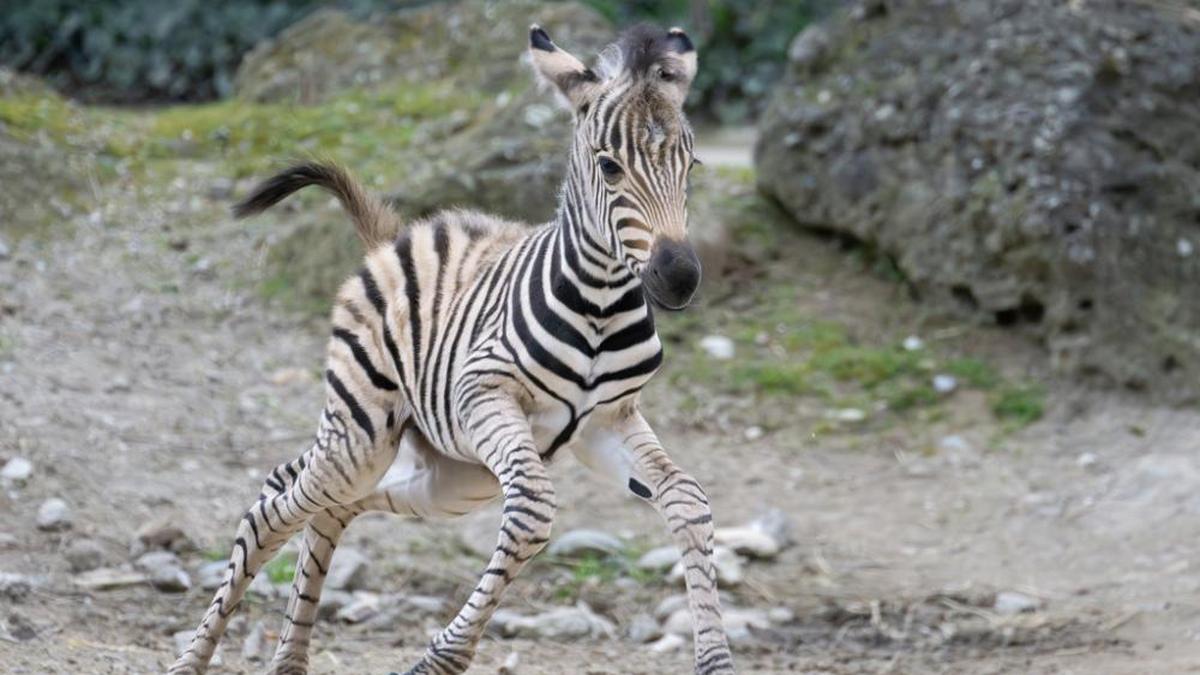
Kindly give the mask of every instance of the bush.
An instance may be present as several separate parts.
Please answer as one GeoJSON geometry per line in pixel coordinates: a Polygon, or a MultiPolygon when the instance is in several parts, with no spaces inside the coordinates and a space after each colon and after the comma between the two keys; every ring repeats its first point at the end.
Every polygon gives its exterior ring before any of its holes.
{"type": "MultiPolygon", "coordinates": [[[[157,100],[204,100],[222,97],[231,92],[233,76],[244,52],[324,4],[318,0],[175,0],[169,3],[158,0],[41,0],[13,5],[0,14],[0,65],[46,77],[55,86],[85,100],[112,102],[137,102],[157,100]]],[[[361,10],[386,3],[382,0],[345,0],[338,4],[361,10]]]]}

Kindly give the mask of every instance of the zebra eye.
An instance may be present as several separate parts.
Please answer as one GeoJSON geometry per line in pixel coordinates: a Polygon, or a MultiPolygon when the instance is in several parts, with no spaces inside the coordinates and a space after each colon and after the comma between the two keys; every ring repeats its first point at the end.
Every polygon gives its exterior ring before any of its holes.
{"type": "Polygon", "coordinates": [[[610,158],[606,157],[601,157],[599,160],[599,168],[607,179],[617,179],[623,172],[623,170],[619,164],[610,158]]]}

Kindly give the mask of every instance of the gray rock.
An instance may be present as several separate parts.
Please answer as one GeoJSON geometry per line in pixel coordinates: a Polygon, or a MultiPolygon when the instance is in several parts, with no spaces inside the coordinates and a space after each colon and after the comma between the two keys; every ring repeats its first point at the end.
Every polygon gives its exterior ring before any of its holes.
{"type": "MultiPolygon", "coordinates": [[[[732,586],[740,584],[744,578],[744,566],[743,559],[730,548],[718,545],[713,548],[713,564],[716,569],[719,582],[724,585],[732,586]]],[[[685,569],[683,560],[679,560],[671,570],[667,578],[674,583],[683,583],[685,576],[685,569]]]]}
{"type": "Polygon", "coordinates": [[[405,626],[419,624],[430,618],[442,618],[446,613],[449,607],[444,599],[432,596],[389,594],[378,599],[378,612],[365,621],[370,629],[392,632],[400,630],[405,626]]]}
{"type": "Polygon", "coordinates": [[[21,602],[27,597],[38,584],[38,580],[28,575],[11,573],[0,573],[0,597],[10,602],[21,602]]]}
{"type": "Polygon", "coordinates": [[[541,638],[558,640],[603,637],[614,637],[616,627],[608,620],[596,614],[584,603],[580,602],[574,607],[555,608],[536,615],[524,615],[511,610],[500,609],[496,612],[489,628],[504,637],[518,637],[541,638]]]}
{"type": "Polygon", "coordinates": [[[618,553],[624,549],[624,542],[612,535],[598,530],[578,529],[569,531],[558,537],[548,545],[548,552],[553,555],[570,557],[590,553],[609,555],[618,553]]]}
{"type": "Polygon", "coordinates": [[[156,589],[168,592],[183,592],[191,589],[191,580],[177,556],[169,551],[153,551],[140,556],[135,563],[135,568],[145,573],[149,581],[156,589]]]}
{"type": "Polygon", "coordinates": [[[337,619],[343,622],[353,624],[361,623],[373,618],[381,612],[381,598],[377,594],[365,592],[359,592],[354,594],[351,602],[339,610],[336,615],[337,619]]]}
{"type": "Polygon", "coordinates": [[[64,557],[73,573],[83,573],[101,567],[106,563],[107,553],[101,544],[93,539],[85,538],[77,538],[68,543],[63,553],[64,557]]]}
{"type": "Polygon", "coordinates": [[[714,542],[729,548],[738,553],[757,558],[767,559],[775,557],[781,551],[781,545],[771,534],[757,527],[750,525],[741,527],[717,528],[714,532],[714,542]]]}
{"type": "Polygon", "coordinates": [[[789,47],[788,58],[796,67],[807,70],[813,68],[826,54],[830,45],[830,39],[827,31],[820,24],[812,24],[796,35],[789,47]]]}
{"type": "Polygon", "coordinates": [[[686,594],[677,594],[664,598],[657,606],[654,613],[655,618],[660,621],[664,621],[680,609],[688,607],[688,600],[686,594]]]}
{"type": "Polygon", "coordinates": [[[993,610],[999,614],[1004,615],[1013,615],[1028,612],[1033,612],[1039,609],[1040,603],[1037,599],[1022,593],[1011,591],[1004,591],[997,593],[993,606],[993,610]]]}
{"type": "Polygon", "coordinates": [[[661,654],[671,653],[679,651],[688,645],[688,640],[684,637],[675,633],[670,633],[663,636],[658,640],[649,645],[649,650],[654,653],[661,654]]]}
{"type": "Polygon", "coordinates": [[[361,588],[365,582],[369,567],[369,558],[357,548],[342,546],[335,551],[325,582],[325,587],[331,589],[353,591],[361,588]]]}
{"type": "Polygon", "coordinates": [[[644,613],[638,613],[633,616],[627,629],[627,635],[630,640],[639,643],[646,643],[657,639],[662,636],[663,632],[659,623],[654,617],[644,613]]]}
{"type": "Polygon", "coordinates": [[[36,521],[38,529],[49,532],[70,529],[73,524],[73,516],[69,505],[61,499],[53,498],[44,501],[39,508],[36,521]]]}
{"type": "Polygon", "coordinates": [[[327,589],[322,591],[318,606],[318,618],[328,621],[334,619],[342,609],[354,602],[354,596],[350,592],[333,589],[327,589]]]}
{"type": "Polygon", "coordinates": [[[33,466],[30,461],[22,457],[13,457],[7,461],[2,469],[0,469],[0,479],[10,482],[21,484],[25,482],[32,476],[33,470],[33,466]]]}
{"type": "Polygon", "coordinates": [[[890,256],[923,301],[944,310],[986,318],[1037,337],[1048,347],[1050,366],[1064,372],[1100,373],[1110,381],[1171,401],[1194,402],[1200,395],[1200,305],[1189,291],[1200,286],[1200,256],[1193,254],[1200,169],[1187,160],[1200,154],[1200,110],[1193,94],[1200,89],[1200,70],[1179,65],[1200,63],[1200,44],[1194,25],[1149,5],[1094,0],[1083,13],[1071,3],[918,0],[886,3],[887,12],[863,10],[864,22],[840,12],[822,27],[830,47],[822,52],[811,28],[793,41],[792,62],[762,117],[755,155],[758,184],[800,223],[859,239],[890,256]],[[1130,40],[1134,35],[1154,35],[1154,40],[1130,40]]]}
{"type": "Polygon", "coordinates": [[[136,557],[148,551],[159,550],[167,550],[179,553],[196,550],[196,545],[188,536],[181,527],[173,523],[169,517],[161,517],[143,524],[137,531],[131,543],[130,550],[132,556],[136,557]]]}
{"type": "Polygon", "coordinates": [[[227,561],[215,561],[206,563],[199,567],[195,573],[197,585],[204,590],[213,591],[222,584],[229,564],[227,561]]]}
{"type": "Polygon", "coordinates": [[[30,620],[21,614],[13,612],[7,616],[5,628],[8,634],[14,639],[19,642],[25,642],[34,639],[38,634],[37,626],[30,620]]]}
{"type": "Polygon", "coordinates": [[[271,599],[287,595],[290,584],[278,585],[274,584],[270,579],[266,572],[256,575],[249,585],[248,591],[257,595],[265,599],[271,599]]]}
{"type": "Polygon", "coordinates": [[[649,550],[636,561],[636,567],[645,570],[652,570],[656,571],[669,569],[673,566],[680,560],[681,556],[678,548],[674,546],[664,546],[649,550]]]}
{"type": "Polygon", "coordinates": [[[86,590],[107,590],[143,584],[148,581],[148,576],[143,572],[134,570],[126,566],[120,567],[98,568],[75,576],[73,580],[76,585],[86,590]]]}

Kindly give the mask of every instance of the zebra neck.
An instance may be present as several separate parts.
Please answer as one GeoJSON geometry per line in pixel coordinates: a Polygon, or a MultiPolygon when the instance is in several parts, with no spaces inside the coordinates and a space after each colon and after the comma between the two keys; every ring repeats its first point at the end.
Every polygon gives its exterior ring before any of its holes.
{"type": "Polygon", "coordinates": [[[647,311],[640,279],[610,253],[604,242],[596,241],[593,229],[566,216],[572,210],[560,209],[559,223],[549,233],[550,240],[544,250],[549,289],[565,308],[587,320],[594,328],[602,328],[610,319],[635,310],[647,311]]]}

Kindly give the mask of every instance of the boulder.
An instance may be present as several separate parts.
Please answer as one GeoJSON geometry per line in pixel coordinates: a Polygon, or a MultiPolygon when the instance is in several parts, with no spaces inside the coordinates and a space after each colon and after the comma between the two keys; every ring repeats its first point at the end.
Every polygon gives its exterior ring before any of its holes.
{"type": "Polygon", "coordinates": [[[1069,3],[1046,0],[919,0],[912,2],[877,2],[845,13],[796,40],[789,69],[761,121],[756,156],[759,186],[802,224],[855,237],[890,256],[923,301],[1023,329],[1045,341],[1054,364],[1063,371],[1097,373],[1132,388],[1151,388],[1176,401],[1196,399],[1200,385],[1200,308],[1191,291],[1200,283],[1200,110],[1195,101],[1200,87],[1200,26],[1166,3],[1128,3],[1115,0],[1069,3]]]}

